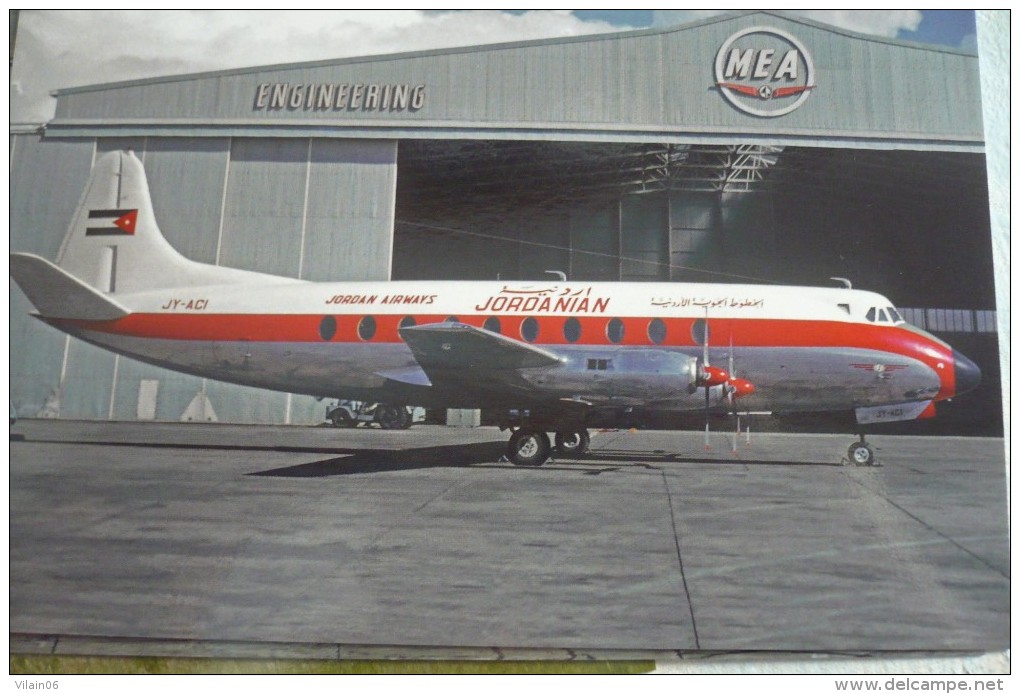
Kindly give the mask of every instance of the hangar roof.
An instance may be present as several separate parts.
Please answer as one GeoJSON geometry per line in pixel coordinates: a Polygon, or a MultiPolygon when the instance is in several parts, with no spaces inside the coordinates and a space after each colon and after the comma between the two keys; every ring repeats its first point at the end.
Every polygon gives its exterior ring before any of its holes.
{"type": "Polygon", "coordinates": [[[150,79],[59,90],[56,117],[48,126],[49,136],[144,135],[205,135],[428,139],[537,140],[694,144],[806,145],[981,151],[983,143],[977,57],[960,51],[865,36],[782,13],[754,11],[726,15],[678,27],[262,67],[150,79]]]}

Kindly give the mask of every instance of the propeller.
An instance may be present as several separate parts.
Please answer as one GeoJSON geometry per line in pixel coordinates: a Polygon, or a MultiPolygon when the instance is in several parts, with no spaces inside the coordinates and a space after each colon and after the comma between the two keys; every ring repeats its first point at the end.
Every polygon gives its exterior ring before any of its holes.
{"type": "MultiPolygon", "coordinates": [[[[737,377],[734,362],[733,336],[731,328],[729,351],[729,375],[725,387],[728,403],[735,420],[735,433],[732,444],[732,454],[737,455],[737,445],[741,427],[740,416],[736,401],[741,397],[755,393],[755,385],[746,379],[737,377]]],[[[748,423],[747,432],[747,441],[750,442],[750,426],[748,423]]]]}
{"type": "MultiPolygon", "coordinates": [[[[726,392],[729,405],[735,420],[735,433],[732,444],[732,452],[735,457],[737,454],[738,439],[740,432],[740,416],[736,406],[735,387],[727,382],[726,392]]],[[[734,379],[736,375],[734,364],[733,341],[732,328],[730,332],[728,365],[731,379],[734,379]]]]}
{"type": "Polygon", "coordinates": [[[703,342],[703,353],[698,385],[705,388],[705,450],[710,450],[710,389],[715,386],[724,386],[731,377],[726,370],[709,365],[709,349],[710,331],[708,321],[708,311],[706,307],[705,312],[703,342]]]}
{"type": "Polygon", "coordinates": [[[736,453],[737,437],[740,432],[740,422],[736,399],[755,393],[755,385],[748,380],[736,377],[735,373],[733,339],[731,329],[728,370],[712,366],[709,359],[709,349],[710,333],[708,321],[708,311],[706,307],[702,342],[703,350],[699,374],[696,387],[703,387],[705,391],[705,451],[710,450],[710,431],[711,387],[720,386],[728,401],[730,411],[734,414],[736,422],[736,435],[733,442],[733,452],[736,453]]]}

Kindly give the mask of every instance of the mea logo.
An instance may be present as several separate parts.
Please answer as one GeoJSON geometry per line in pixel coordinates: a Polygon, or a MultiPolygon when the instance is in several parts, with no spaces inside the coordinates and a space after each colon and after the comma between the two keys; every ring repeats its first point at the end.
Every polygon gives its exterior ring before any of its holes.
{"type": "Polygon", "coordinates": [[[769,27],[753,27],[733,33],[721,46],[715,59],[715,84],[725,99],[741,111],[758,117],[778,117],[791,112],[803,104],[815,87],[813,62],[810,54],[801,42],[787,32],[769,27]]]}

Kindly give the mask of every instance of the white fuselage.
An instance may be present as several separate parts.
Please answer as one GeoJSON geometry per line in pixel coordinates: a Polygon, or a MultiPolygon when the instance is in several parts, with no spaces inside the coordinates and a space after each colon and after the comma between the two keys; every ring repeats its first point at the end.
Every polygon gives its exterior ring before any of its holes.
{"type": "Polygon", "coordinates": [[[575,398],[598,404],[626,404],[678,410],[704,407],[703,395],[684,381],[683,364],[705,355],[704,326],[707,320],[709,360],[752,382],[757,390],[741,406],[757,410],[831,410],[940,399],[952,395],[953,352],[945,343],[901,322],[881,295],[854,290],[775,286],[661,283],[513,282],[446,282],[288,283],[276,278],[274,283],[160,289],[115,297],[131,314],[112,321],[50,320],[56,325],[93,343],[148,362],[216,379],[291,392],[433,406],[468,407],[575,398]],[[399,328],[445,321],[472,325],[550,351],[563,360],[560,365],[521,370],[520,378],[533,388],[494,396],[491,389],[396,381],[389,374],[417,366],[399,328]]]}

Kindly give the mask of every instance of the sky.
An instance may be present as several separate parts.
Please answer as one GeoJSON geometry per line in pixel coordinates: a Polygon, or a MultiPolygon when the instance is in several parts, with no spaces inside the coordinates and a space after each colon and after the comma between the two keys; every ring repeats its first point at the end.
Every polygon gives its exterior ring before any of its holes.
{"type": "MultiPolygon", "coordinates": [[[[702,20],[725,10],[621,10],[441,11],[419,10],[360,11],[309,10],[295,11],[116,10],[92,11],[21,10],[10,85],[11,123],[39,123],[52,119],[55,101],[49,94],[55,89],[175,74],[501,42],[670,26],[702,20]]],[[[817,21],[881,37],[936,44],[976,52],[974,11],[864,10],[805,10],[793,12],[817,21]]]]}

